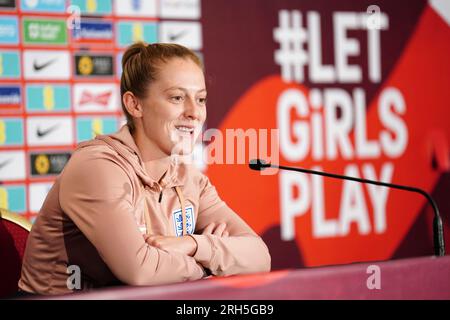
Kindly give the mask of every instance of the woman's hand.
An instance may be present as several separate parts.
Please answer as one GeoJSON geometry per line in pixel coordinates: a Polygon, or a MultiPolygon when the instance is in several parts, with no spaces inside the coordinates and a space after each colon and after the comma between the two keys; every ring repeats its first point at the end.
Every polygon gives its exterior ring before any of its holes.
{"type": "MultiPolygon", "coordinates": [[[[187,236],[178,237],[174,236],[153,236],[144,235],[145,241],[152,246],[167,251],[175,251],[191,256],[193,256],[197,250],[197,244],[193,237],[187,236]]],[[[220,237],[228,237],[229,233],[226,229],[226,223],[209,223],[202,232],[203,236],[207,234],[214,235],[220,237]]]]}
{"type": "Polygon", "coordinates": [[[226,223],[221,223],[217,224],[213,222],[206,226],[204,230],[202,232],[203,235],[208,234],[214,235],[220,237],[227,237],[229,236],[229,232],[226,229],[227,226],[226,223]]]}
{"type": "Polygon", "coordinates": [[[176,251],[190,256],[194,255],[197,249],[197,243],[192,237],[188,236],[177,237],[175,236],[149,236],[145,235],[144,238],[147,243],[157,248],[167,251],[176,251]]]}

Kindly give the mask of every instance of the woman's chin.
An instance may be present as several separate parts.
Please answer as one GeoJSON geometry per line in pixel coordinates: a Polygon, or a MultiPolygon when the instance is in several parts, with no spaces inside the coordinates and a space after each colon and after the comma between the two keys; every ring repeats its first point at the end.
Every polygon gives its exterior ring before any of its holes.
{"type": "Polygon", "coordinates": [[[183,156],[187,156],[191,155],[194,149],[192,145],[193,144],[179,143],[181,144],[174,145],[170,153],[172,155],[183,156]]]}

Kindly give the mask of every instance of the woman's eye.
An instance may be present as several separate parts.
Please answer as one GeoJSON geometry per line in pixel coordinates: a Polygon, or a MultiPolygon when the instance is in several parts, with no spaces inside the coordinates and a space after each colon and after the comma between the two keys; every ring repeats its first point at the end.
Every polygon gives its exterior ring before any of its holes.
{"type": "Polygon", "coordinates": [[[176,102],[179,102],[183,101],[183,97],[181,96],[175,96],[171,97],[172,100],[176,102]]]}
{"type": "Polygon", "coordinates": [[[206,105],[207,98],[199,98],[198,100],[200,104],[204,105],[205,103],[206,105]]]}

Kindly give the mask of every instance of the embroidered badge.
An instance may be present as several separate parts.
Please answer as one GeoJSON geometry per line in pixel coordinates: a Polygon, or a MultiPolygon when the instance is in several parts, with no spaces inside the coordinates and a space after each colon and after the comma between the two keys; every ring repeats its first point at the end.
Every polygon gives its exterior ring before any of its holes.
{"type": "MultiPolygon", "coordinates": [[[[193,233],[195,229],[195,220],[194,209],[192,205],[185,207],[186,213],[186,232],[189,234],[193,234],[193,233]]],[[[172,212],[173,219],[175,231],[177,237],[182,236],[183,224],[183,217],[181,208],[172,212]]]]}

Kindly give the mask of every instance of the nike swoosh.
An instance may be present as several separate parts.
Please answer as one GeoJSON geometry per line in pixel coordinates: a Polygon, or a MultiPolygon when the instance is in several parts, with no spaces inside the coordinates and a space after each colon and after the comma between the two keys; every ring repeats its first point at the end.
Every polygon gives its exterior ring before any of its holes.
{"type": "Polygon", "coordinates": [[[12,161],[12,159],[9,159],[5,161],[1,163],[0,164],[0,169],[1,169],[12,161]]]}
{"type": "Polygon", "coordinates": [[[36,59],[33,63],[33,67],[35,71],[40,71],[40,70],[45,68],[56,61],[58,59],[56,58],[51,60],[50,60],[42,64],[38,64],[36,61],[36,59]]]}
{"type": "Polygon", "coordinates": [[[45,130],[41,130],[38,126],[37,132],[37,136],[40,138],[41,138],[47,135],[59,127],[59,124],[57,124],[45,130]]]}
{"type": "Polygon", "coordinates": [[[175,33],[169,32],[169,33],[168,37],[170,41],[175,41],[186,34],[187,32],[188,34],[188,30],[186,29],[185,29],[177,33],[175,33]]]}

